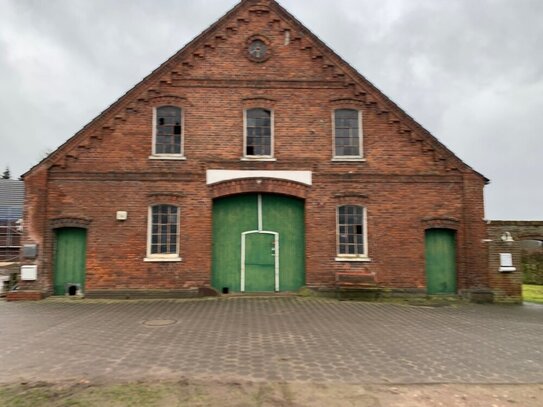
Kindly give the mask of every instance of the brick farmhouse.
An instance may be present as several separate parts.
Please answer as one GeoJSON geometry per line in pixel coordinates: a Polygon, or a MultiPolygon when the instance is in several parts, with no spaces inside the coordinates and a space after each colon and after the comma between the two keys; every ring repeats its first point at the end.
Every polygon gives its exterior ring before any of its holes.
{"type": "Polygon", "coordinates": [[[483,189],[488,180],[468,166],[273,0],[244,0],[124,95],[57,150],[25,174],[26,195],[24,243],[37,245],[37,254],[24,259],[24,263],[37,265],[37,279],[22,282],[22,288],[46,295],[84,293],[88,296],[130,296],[143,295],[190,296],[205,293],[272,292],[295,292],[303,288],[324,292],[342,288],[378,287],[391,292],[470,295],[475,290],[490,289],[483,196],[483,189]]]}

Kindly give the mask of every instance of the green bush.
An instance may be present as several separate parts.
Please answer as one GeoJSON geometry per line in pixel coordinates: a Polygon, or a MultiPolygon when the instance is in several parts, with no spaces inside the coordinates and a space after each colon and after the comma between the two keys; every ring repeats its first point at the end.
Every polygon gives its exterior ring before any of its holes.
{"type": "Polygon", "coordinates": [[[533,253],[531,254],[524,254],[522,258],[523,276],[523,284],[543,285],[543,253],[533,253]]]}

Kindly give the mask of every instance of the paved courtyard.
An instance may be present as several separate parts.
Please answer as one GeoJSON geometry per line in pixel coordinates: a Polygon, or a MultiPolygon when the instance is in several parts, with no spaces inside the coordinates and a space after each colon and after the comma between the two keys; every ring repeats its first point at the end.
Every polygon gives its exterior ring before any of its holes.
{"type": "Polygon", "coordinates": [[[300,381],[369,383],[543,383],[543,306],[531,305],[520,306],[458,305],[443,307],[421,307],[379,303],[343,302],[327,299],[297,298],[231,298],[225,299],[123,301],[72,300],[50,300],[34,303],[0,303],[0,383],[45,380],[116,380],[193,378],[200,379],[300,381]]]}

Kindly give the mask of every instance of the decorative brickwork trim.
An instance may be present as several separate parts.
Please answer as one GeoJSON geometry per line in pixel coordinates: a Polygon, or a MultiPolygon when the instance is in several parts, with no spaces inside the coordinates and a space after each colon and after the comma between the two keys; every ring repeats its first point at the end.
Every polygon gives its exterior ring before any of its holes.
{"type": "Polygon", "coordinates": [[[160,204],[165,204],[169,203],[179,205],[184,197],[185,197],[185,193],[172,193],[165,192],[161,193],[151,193],[147,195],[149,199],[149,205],[160,204]]]}
{"type": "Polygon", "coordinates": [[[346,191],[345,193],[337,193],[333,195],[337,200],[338,205],[351,204],[355,203],[361,205],[365,206],[369,200],[369,196],[365,194],[353,192],[346,191]]]}
{"type": "Polygon", "coordinates": [[[253,97],[242,99],[242,105],[244,109],[255,108],[265,108],[271,110],[275,108],[276,104],[276,100],[266,97],[258,96],[253,97]]]}
{"type": "Polygon", "coordinates": [[[337,98],[339,99],[334,99],[330,100],[330,103],[333,109],[335,109],[343,107],[348,108],[346,107],[354,108],[359,110],[365,108],[365,103],[363,100],[348,98],[337,98]]]}
{"type": "Polygon", "coordinates": [[[460,222],[458,219],[451,217],[432,217],[430,218],[424,218],[422,221],[425,229],[433,229],[437,228],[442,229],[447,229],[458,230],[460,226],[460,222]]]}
{"type": "Polygon", "coordinates": [[[191,106],[186,97],[173,95],[165,95],[153,97],[148,100],[149,104],[150,105],[155,107],[167,105],[171,105],[181,107],[191,106]]]}
{"type": "Polygon", "coordinates": [[[69,217],[63,218],[58,218],[50,220],[51,229],[55,229],[67,227],[72,227],[88,229],[89,226],[92,220],[87,218],[69,217]]]}
{"type": "Polygon", "coordinates": [[[308,187],[302,184],[291,181],[287,181],[274,179],[260,178],[248,178],[246,179],[242,179],[222,182],[222,183],[211,185],[209,189],[212,198],[216,198],[231,195],[246,193],[273,193],[294,196],[302,199],[306,199],[308,191],[308,187]]]}

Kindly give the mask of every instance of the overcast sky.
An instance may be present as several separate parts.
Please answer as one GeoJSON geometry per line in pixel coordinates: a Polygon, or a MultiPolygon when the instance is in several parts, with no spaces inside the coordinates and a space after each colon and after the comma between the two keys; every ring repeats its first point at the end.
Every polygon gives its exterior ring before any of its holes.
{"type": "MultiPolygon", "coordinates": [[[[281,4],[341,56],[468,164],[492,180],[486,188],[486,218],[491,219],[543,219],[543,0],[279,0],[281,4]]],[[[138,82],[237,3],[232,0],[0,0],[0,170],[9,165],[13,176],[19,176],[56,148],[138,82]]]]}

